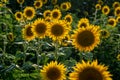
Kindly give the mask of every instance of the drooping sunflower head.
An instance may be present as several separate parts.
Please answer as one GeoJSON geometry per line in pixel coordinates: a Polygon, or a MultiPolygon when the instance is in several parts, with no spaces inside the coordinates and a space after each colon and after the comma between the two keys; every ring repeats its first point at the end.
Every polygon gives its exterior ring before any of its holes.
{"type": "Polygon", "coordinates": [[[40,0],[44,3],[42,4],[45,4],[49,1],[47,0],[40,0]]]}
{"type": "Polygon", "coordinates": [[[96,4],[95,6],[96,10],[100,10],[101,9],[101,5],[100,4],[96,4]]]}
{"type": "Polygon", "coordinates": [[[116,22],[119,23],[120,23],[120,17],[119,15],[116,19],[116,22]]]}
{"type": "Polygon", "coordinates": [[[19,4],[23,4],[24,2],[24,0],[17,0],[17,1],[19,4]]]}
{"type": "Polygon", "coordinates": [[[120,54],[117,55],[117,60],[120,61],[120,54]]]}
{"type": "Polygon", "coordinates": [[[72,38],[73,42],[72,45],[73,43],[74,47],[81,51],[87,52],[88,51],[92,51],[100,42],[100,33],[99,26],[89,25],[89,26],[85,28],[83,27],[76,30],[74,34],[72,34],[72,38]]]}
{"type": "Polygon", "coordinates": [[[55,5],[56,3],[57,5],[57,0],[51,0],[51,3],[55,5]]]}
{"type": "Polygon", "coordinates": [[[21,21],[23,18],[23,13],[18,11],[18,12],[15,13],[15,16],[16,20],[21,21]]]}
{"type": "Polygon", "coordinates": [[[14,39],[14,37],[13,33],[9,32],[11,33],[8,33],[7,38],[11,43],[14,39]]]}
{"type": "Polygon", "coordinates": [[[65,74],[66,70],[66,69],[64,65],[60,63],[56,62],[58,61],[53,62],[54,61],[51,62],[43,67],[43,68],[40,73],[43,79],[44,80],[65,80],[66,79],[66,75],[65,77],[66,73],[65,74]]]}
{"type": "Polygon", "coordinates": [[[114,9],[120,6],[120,3],[118,2],[114,2],[112,6],[114,9]]]}
{"type": "Polygon", "coordinates": [[[34,26],[32,29],[32,30],[36,36],[36,37],[40,38],[44,38],[46,36],[48,27],[48,23],[43,19],[39,19],[35,20],[33,24],[34,26]]]}
{"type": "Polygon", "coordinates": [[[64,18],[64,20],[66,20],[70,25],[72,23],[73,19],[71,14],[67,14],[64,18]]]}
{"type": "Polygon", "coordinates": [[[53,19],[60,19],[62,15],[60,10],[58,9],[53,9],[51,13],[52,20],[53,19]]]}
{"type": "Polygon", "coordinates": [[[88,79],[93,80],[112,80],[111,76],[112,76],[108,70],[108,67],[97,63],[99,62],[96,60],[90,63],[89,61],[87,62],[86,62],[82,60],[82,63],[77,63],[75,67],[73,67],[74,71],[70,73],[69,78],[71,80],[90,80],[88,79]]]}
{"type": "Polygon", "coordinates": [[[101,30],[100,33],[101,33],[101,37],[104,38],[108,38],[110,35],[109,31],[105,30],[101,30]]]}
{"type": "Polygon", "coordinates": [[[85,27],[85,29],[88,25],[89,27],[89,20],[86,18],[81,18],[78,22],[78,23],[77,27],[80,28],[85,27]]]}
{"type": "Polygon", "coordinates": [[[118,8],[115,8],[114,15],[116,16],[120,16],[120,7],[116,7],[118,8]]]}
{"type": "Polygon", "coordinates": [[[65,39],[65,36],[69,33],[70,29],[70,28],[66,23],[66,21],[62,20],[55,20],[54,22],[53,20],[49,26],[49,30],[48,33],[50,38],[52,38],[55,42],[55,40],[59,40],[59,41],[63,39],[64,37],[65,39]]]}
{"type": "Polygon", "coordinates": [[[26,7],[24,10],[24,14],[23,12],[24,17],[28,20],[30,20],[34,18],[35,14],[36,13],[34,8],[32,7],[26,7]]]}
{"type": "Polygon", "coordinates": [[[70,8],[69,7],[68,3],[64,2],[62,3],[61,3],[60,7],[62,11],[66,11],[70,8]]]}
{"type": "Polygon", "coordinates": [[[32,30],[32,27],[35,27],[31,24],[28,24],[24,26],[26,27],[22,29],[22,35],[24,40],[30,41],[34,39],[35,37],[35,36],[32,30]]]}
{"type": "Polygon", "coordinates": [[[108,25],[109,25],[113,27],[115,27],[117,23],[116,24],[116,19],[114,18],[109,18],[108,21],[108,25]]]}
{"type": "Polygon", "coordinates": [[[51,16],[51,10],[45,10],[43,14],[44,19],[45,18],[51,16]]]}
{"type": "Polygon", "coordinates": [[[43,2],[40,0],[38,1],[34,1],[34,7],[37,9],[41,8],[43,6],[43,2]]]}
{"type": "Polygon", "coordinates": [[[104,7],[103,5],[102,12],[103,14],[108,15],[110,11],[110,10],[109,6],[105,5],[104,7]]]}

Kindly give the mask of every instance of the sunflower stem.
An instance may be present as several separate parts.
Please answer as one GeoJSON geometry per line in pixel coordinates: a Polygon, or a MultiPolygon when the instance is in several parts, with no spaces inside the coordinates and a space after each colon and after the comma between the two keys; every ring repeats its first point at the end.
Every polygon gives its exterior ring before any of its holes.
{"type": "Polygon", "coordinates": [[[95,11],[95,14],[93,23],[95,24],[96,23],[97,13],[97,8],[95,11]]]}
{"type": "Polygon", "coordinates": [[[28,47],[26,42],[24,42],[23,45],[24,49],[24,53],[23,64],[25,64],[26,57],[27,47],[28,47]]]}
{"type": "Polygon", "coordinates": [[[55,44],[55,59],[57,62],[58,56],[58,41],[56,39],[55,44]]]}

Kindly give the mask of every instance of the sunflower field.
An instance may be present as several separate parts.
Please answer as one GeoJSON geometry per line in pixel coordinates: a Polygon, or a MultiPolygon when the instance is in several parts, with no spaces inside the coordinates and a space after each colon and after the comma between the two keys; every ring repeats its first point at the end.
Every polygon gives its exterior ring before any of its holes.
{"type": "Polygon", "coordinates": [[[120,0],[0,0],[0,80],[120,80],[120,0]]]}

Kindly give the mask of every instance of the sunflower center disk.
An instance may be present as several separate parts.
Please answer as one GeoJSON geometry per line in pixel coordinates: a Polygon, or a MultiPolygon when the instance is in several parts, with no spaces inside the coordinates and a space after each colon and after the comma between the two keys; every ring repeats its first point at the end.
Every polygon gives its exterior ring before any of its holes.
{"type": "Polygon", "coordinates": [[[120,10],[117,10],[116,13],[119,14],[120,14],[120,10]]]}
{"type": "Polygon", "coordinates": [[[97,70],[93,68],[86,68],[86,69],[79,73],[79,80],[103,80],[102,74],[97,70]]]}
{"type": "Polygon", "coordinates": [[[39,1],[38,3],[37,1],[36,6],[39,7],[40,5],[39,1]]]}
{"type": "Polygon", "coordinates": [[[105,14],[108,10],[106,7],[104,10],[105,14]]]}
{"type": "Polygon", "coordinates": [[[46,30],[46,25],[44,23],[40,23],[36,25],[36,32],[39,34],[44,34],[46,30]]]}
{"type": "Polygon", "coordinates": [[[20,18],[21,18],[21,14],[17,14],[17,17],[20,18]]]}
{"type": "Polygon", "coordinates": [[[94,42],[95,37],[94,36],[92,32],[88,31],[84,31],[80,33],[79,32],[77,39],[78,44],[84,47],[86,47],[92,45],[94,42]]]}
{"type": "Polygon", "coordinates": [[[58,12],[54,12],[53,14],[53,18],[57,18],[58,16],[58,12]]]}
{"type": "Polygon", "coordinates": [[[109,21],[109,24],[112,25],[114,24],[114,21],[109,21]]]}
{"type": "Polygon", "coordinates": [[[57,38],[57,36],[61,36],[63,34],[64,30],[63,31],[63,26],[58,24],[57,24],[53,25],[53,26],[51,30],[52,34],[56,36],[57,38]]]}
{"type": "Polygon", "coordinates": [[[80,27],[87,27],[86,23],[81,23],[80,27]]]}
{"type": "Polygon", "coordinates": [[[47,78],[48,76],[49,80],[58,80],[59,79],[61,74],[58,68],[54,67],[53,67],[49,69],[47,73],[47,78]]]}
{"type": "Polygon", "coordinates": [[[26,32],[27,36],[33,36],[33,34],[31,28],[32,27],[28,27],[26,32]]]}
{"type": "Polygon", "coordinates": [[[26,13],[27,16],[31,17],[33,13],[31,10],[27,10],[26,13]]]}

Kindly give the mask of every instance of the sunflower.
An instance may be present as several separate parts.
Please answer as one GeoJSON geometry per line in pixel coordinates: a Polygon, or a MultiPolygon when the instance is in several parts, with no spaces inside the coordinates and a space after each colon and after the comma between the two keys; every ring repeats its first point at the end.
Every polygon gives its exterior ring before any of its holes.
{"type": "Polygon", "coordinates": [[[112,6],[114,9],[120,6],[120,3],[118,2],[114,2],[112,6]]]}
{"type": "Polygon", "coordinates": [[[95,6],[96,10],[100,10],[101,9],[101,5],[100,4],[96,4],[95,6]]]}
{"type": "Polygon", "coordinates": [[[71,44],[72,43],[71,38],[71,37],[72,36],[69,35],[65,36],[65,37],[61,42],[62,47],[63,46],[67,46],[71,44]]]}
{"type": "Polygon", "coordinates": [[[14,36],[13,33],[10,32],[9,34],[8,32],[7,39],[12,42],[14,40],[14,36]]]}
{"type": "Polygon", "coordinates": [[[17,1],[19,4],[23,4],[24,2],[24,0],[17,0],[17,1]]]}
{"type": "Polygon", "coordinates": [[[98,0],[98,4],[103,5],[103,1],[102,0],[98,0]]]}
{"type": "Polygon", "coordinates": [[[80,28],[89,26],[89,20],[86,18],[81,18],[78,22],[78,23],[77,27],[80,28]]]}
{"type": "Polygon", "coordinates": [[[120,54],[117,55],[117,60],[120,61],[120,54]]]}
{"type": "Polygon", "coordinates": [[[41,80],[65,80],[66,78],[66,74],[65,76],[66,69],[64,65],[60,63],[59,63],[56,61],[53,62],[52,60],[49,64],[45,65],[41,71],[40,72],[41,75],[43,79],[41,80]]]}
{"type": "Polygon", "coordinates": [[[59,5],[54,5],[54,9],[60,9],[59,5]]]}
{"type": "Polygon", "coordinates": [[[110,35],[109,31],[105,30],[101,30],[100,33],[101,33],[101,37],[104,38],[108,38],[110,35]]]}
{"type": "Polygon", "coordinates": [[[51,10],[45,10],[43,14],[44,19],[45,18],[51,15],[51,10]]]}
{"type": "Polygon", "coordinates": [[[32,27],[35,27],[31,24],[28,24],[24,26],[26,27],[22,29],[22,34],[24,39],[28,41],[30,41],[34,39],[35,37],[35,36],[32,30],[32,27]]]}
{"type": "Polygon", "coordinates": [[[73,32],[75,32],[76,33],[72,34],[73,45],[76,46],[74,47],[81,51],[87,52],[88,51],[92,51],[94,48],[95,47],[100,43],[100,33],[99,26],[89,25],[89,26],[85,28],[85,27],[80,28],[73,32]]]}
{"type": "Polygon", "coordinates": [[[105,5],[104,7],[103,5],[102,12],[103,14],[108,15],[110,11],[110,10],[109,6],[105,5]]]}
{"type": "Polygon", "coordinates": [[[34,5],[36,9],[38,9],[42,7],[43,5],[42,1],[40,0],[38,1],[34,1],[34,5]]]}
{"type": "Polygon", "coordinates": [[[57,5],[57,0],[51,0],[51,3],[55,5],[56,3],[57,5]]]}
{"type": "Polygon", "coordinates": [[[48,23],[43,19],[42,19],[38,18],[40,19],[35,20],[33,24],[34,26],[32,29],[32,30],[36,36],[36,37],[40,38],[44,38],[46,35],[48,23]]]}
{"type": "Polygon", "coordinates": [[[62,15],[60,10],[58,9],[53,9],[51,13],[52,20],[53,19],[60,19],[62,15]]]}
{"type": "Polygon", "coordinates": [[[72,23],[73,19],[71,14],[67,14],[64,18],[64,20],[66,20],[70,25],[72,23]]]}
{"type": "Polygon", "coordinates": [[[108,21],[108,25],[109,25],[113,27],[115,27],[117,24],[115,18],[109,18],[108,21]]]}
{"type": "Polygon", "coordinates": [[[116,22],[120,23],[120,17],[119,15],[116,19],[116,22]]]}
{"type": "Polygon", "coordinates": [[[24,13],[23,14],[26,19],[29,20],[33,19],[35,15],[35,9],[32,7],[27,7],[24,9],[24,13]]]}
{"type": "Polygon", "coordinates": [[[46,4],[48,1],[49,0],[42,0],[43,4],[46,4]]]}
{"type": "Polygon", "coordinates": [[[120,7],[116,7],[118,8],[115,8],[114,15],[116,16],[120,16],[120,7]]]}
{"type": "Polygon", "coordinates": [[[18,12],[15,13],[15,17],[17,21],[18,20],[19,21],[23,19],[23,13],[18,11],[18,12]]]}
{"type": "Polygon", "coordinates": [[[94,60],[94,61],[90,63],[89,61],[87,62],[86,62],[82,60],[82,63],[77,63],[75,67],[73,67],[74,71],[69,74],[69,79],[72,80],[112,80],[111,76],[113,75],[111,74],[110,73],[108,70],[108,67],[101,64],[100,63],[99,65],[97,60],[94,60]]]}
{"type": "Polygon", "coordinates": [[[1,0],[1,2],[6,3],[10,2],[8,1],[10,0],[1,0]]]}
{"type": "Polygon", "coordinates": [[[68,4],[68,9],[72,8],[71,7],[71,3],[67,1],[66,3],[68,4]]]}
{"type": "Polygon", "coordinates": [[[69,33],[70,29],[70,26],[67,25],[66,21],[62,20],[54,20],[54,22],[53,20],[49,26],[48,33],[50,38],[51,38],[55,41],[56,40],[61,41],[64,37],[65,39],[65,36],[69,33]]]}
{"type": "Polygon", "coordinates": [[[51,17],[47,17],[46,16],[45,21],[50,22],[52,21],[51,17]]]}
{"type": "Polygon", "coordinates": [[[66,2],[62,2],[64,3],[61,3],[60,7],[62,11],[66,11],[69,10],[69,6],[66,2]]]}

